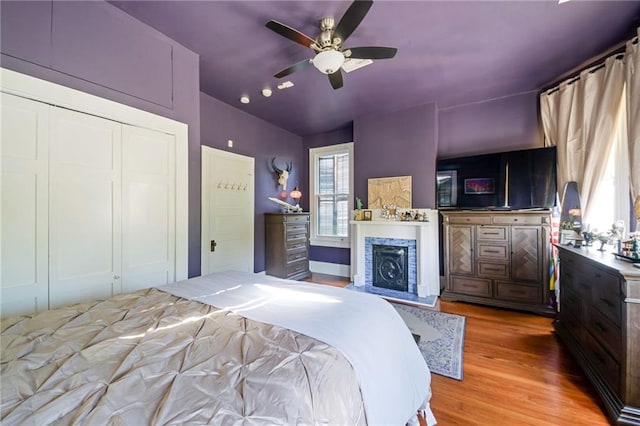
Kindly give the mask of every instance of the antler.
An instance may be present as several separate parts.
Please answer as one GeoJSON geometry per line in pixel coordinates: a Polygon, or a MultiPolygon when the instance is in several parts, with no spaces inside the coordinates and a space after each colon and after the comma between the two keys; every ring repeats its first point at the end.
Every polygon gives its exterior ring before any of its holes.
{"type": "Polygon", "coordinates": [[[271,165],[274,171],[279,175],[282,173],[282,170],[277,167],[275,163],[276,158],[274,156],[271,161],[271,165]]]}
{"type": "MultiPolygon", "coordinates": [[[[276,157],[273,157],[271,161],[271,165],[274,171],[275,172],[279,175],[282,174],[283,170],[278,167],[277,166],[275,162],[276,161],[276,157]]],[[[286,167],[285,170],[289,173],[291,172],[292,168],[292,163],[291,161],[286,163],[286,167]]]]}

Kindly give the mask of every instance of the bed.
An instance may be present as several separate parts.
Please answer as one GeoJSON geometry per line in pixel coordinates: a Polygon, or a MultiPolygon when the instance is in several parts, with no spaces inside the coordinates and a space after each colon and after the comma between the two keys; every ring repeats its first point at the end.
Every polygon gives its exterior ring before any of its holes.
{"type": "Polygon", "coordinates": [[[276,279],[260,274],[228,272],[185,280],[176,284],[118,295],[108,299],[56,309],[34,315],[2,319],[1,386],[0,416],[3,424],[119,424],[314,425],[399,425],[417,422],[416,413],[422,411],[430,425],[436,423],[429,408],[430,373],[411,335],[395,310],[381,298],[334,287],[276,279]]]}

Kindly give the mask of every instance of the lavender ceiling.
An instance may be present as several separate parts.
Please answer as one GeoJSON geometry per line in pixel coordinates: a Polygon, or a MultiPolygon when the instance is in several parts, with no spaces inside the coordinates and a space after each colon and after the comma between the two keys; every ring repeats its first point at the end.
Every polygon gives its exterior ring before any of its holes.
{"type": "Polygon", "coordinates": [[[630,36],[639,23],[640,1],[571,1],[561,4],[556,1],[504,1],[376,1],[362,23],[345,43],[345,47],[368,46],[387,46],[399,48],[395,59],[373,61],[372,65],[344,75],[344,88],[333,90],[326,76],[311,67],[287,77],[296,85],[290,89],[278,92],[273,74],[294,63],[313,56],[313,52],[268,30],[264,25],[270,19],[278,20],[314,38],[319,34],[319,20],[326,16],[334,16],[338,20],[350,5],[350,1],[115,1],[111,3],[199,54],[201,91],[231,105],[299,135],[309,135],[341,128],[358,116],[390,112],[434,102],[443,108],[540,89],[561,75],[630,36]],[[264,98],[260,93],[265,86],[274,89],[272,98],[264,98]],[[251,103],[243,106],[238,100],[242,94],[250,95],[251,103]]]}

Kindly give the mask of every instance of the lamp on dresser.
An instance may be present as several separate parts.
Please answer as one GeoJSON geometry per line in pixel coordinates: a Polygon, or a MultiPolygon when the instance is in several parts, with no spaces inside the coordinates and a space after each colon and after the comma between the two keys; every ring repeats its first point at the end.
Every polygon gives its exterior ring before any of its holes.
{"type": "Polygon", "coordinates": [[[296,203],[296,207],[299,208],[299,201],[302,197],[302,194],[300,190],[299,190],[296,185],[289,195],[296,203]]]}

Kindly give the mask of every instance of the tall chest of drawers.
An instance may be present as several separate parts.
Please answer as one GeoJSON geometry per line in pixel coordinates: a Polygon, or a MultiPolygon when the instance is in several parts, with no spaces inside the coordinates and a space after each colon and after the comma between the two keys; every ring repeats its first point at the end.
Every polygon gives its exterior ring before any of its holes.
{"type": "Polygon", "coordinates": [[[640,425],[640,269],[633,267],[631,263],[615,259],[611,253],[601,252],[592,247],[578,249],[558,245],[560,260],[560,313],[555,325],[556,331],[575,358],[601,397],[612,423],[640,425]]]}
{"type": "Polygon", "coordinates": [[[441,295],[443,300],[456,301],[464,301],[534,312],[547,315],[555,314],[549,303],[549,289],[550,215],[549,211],[440,211],[443,218],[443,243],[445,287],[441,295]]]}
{"type": "Polygon", "coordinates": [[[266,274],[282,278],[298,280],[310,276],[309,265],[309,213],[266,213],[265,218],[266,248],[265,258],[266,262],[266,274]]]}

